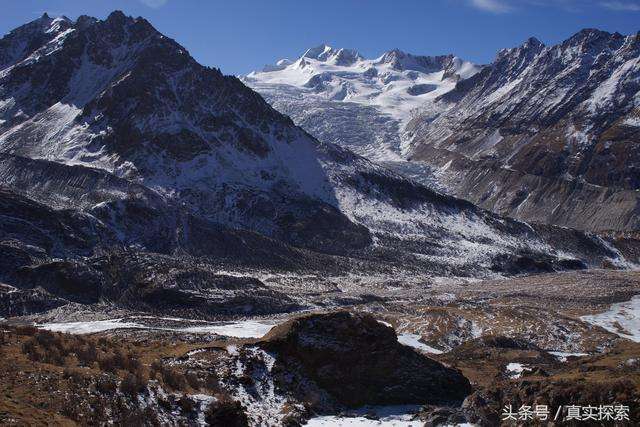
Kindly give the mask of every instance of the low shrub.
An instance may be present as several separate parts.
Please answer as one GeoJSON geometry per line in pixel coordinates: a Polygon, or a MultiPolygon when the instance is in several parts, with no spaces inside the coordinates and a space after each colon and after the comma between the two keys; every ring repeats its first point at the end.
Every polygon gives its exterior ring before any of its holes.
{"type": "Polygon", "coordinates": [[[20,326],[16,328],[16,331],[17,335],[24,336],[34,336],[39,330],[34,326],[20,326]]]}
{"type": "Polygon", "coordinates": [[[147,387],[147,382],[145,378],[140,374],[136,374],[128,373],[125,377],[120,384],[120,391],[124,394],[129,396],[134,397],[141,393],[145,391],[147,387]]]}

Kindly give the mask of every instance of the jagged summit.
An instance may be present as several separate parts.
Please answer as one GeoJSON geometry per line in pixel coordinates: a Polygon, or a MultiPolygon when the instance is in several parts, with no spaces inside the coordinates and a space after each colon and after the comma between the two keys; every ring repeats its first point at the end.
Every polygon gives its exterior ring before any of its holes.
{"type": "Polygon", "coordinates": [[[46,12],[40,17],[13,30],[0,39],[0,67],[4,67],[12,65],[17,62],[32,54],[35,50],[54,39],[60,34],[70,29],[74,22],[65,17],[51,18],[46,12]]]}
{"type": "Polygon", "coordinates": [[[530,47],[537,48],[541,47],[545,47],[545,44],[535,37],[531,37],[527,39],[523,45],[525,48],[530,47]]]}
{"type": "Polygon", "coordinates": [[[626,37],[621,34],[617,32],[611,33],[607,31],[602,30],[595,28],[586,28],[581,30],[572,36],[567,40],[570,43],[579,42],[587,40],[600,39],[620,39],[626,37]]]}
{"type": "Polygon", "coordinates": [[[73,21],[69,18],[63,15],[51,17],[46,11],[40,17],[34,20],[15,30],[20,30],[20,28],[41,26],[45,32],[56,31],[52,28],[56,25],[61,25],[65,24],[72,25],[73,21]]]}
{"type": "Polygon", "coordinates": [[[302,57],[306,58],[310,58],[320,60],[325,60],[329,53],[333,51],[331,47],[326,44],[322,44],[320,45],[306,50],[302,57]]]}
{"type": "Polygon", "coordinates": [[[431,56],[423,56],[410,54],[398,49],[394,49],[385,53],[375,61],[380,64],[387,64],[396,70],[401,71],[407,70],[420,71],[425,73],[429,73],[443,69],[454,57],[453,55],[431,56]]]}
{"type": "Polygon", "coordinates": [[[520,45],[515,47],[502,49],[498,52],[494,64],[500,63],[505,58],[517,57],[520,62],[524,61],[528,62],[536,55],[540,53],[546,47],[545,44],[535,37],[530,37],[520,45]]]}
{"type": "Polygon", "coordinates": [[[203,67],[195,61],[181,45],[159,33],[145,19],[128,17],[116,10],[104,20],[80,19],[63,35],[54,39],[44,39],[31,55],[21,59],[1,81],[5,93],[13,93],[13,101],[1,106],[2,122],[0,141],[3,150],[22,155],[91,166],[128,176],[137,175],[146,179],[169,172],[171,168],[162,170],[152,163],[167,157],[189,160],[220,144],[220,138],[241,150],[266,156],[270,151],[271,132],[263,121],[287,123],[284,119],[233,77],[224,77],[219,71],[203,67]],[[234,102],[248,114],[253,112],[253,116],[240,118],[229,105],[234,102]],[[265,129],[240,131],[239,123],[265,129]],[[48,97],[34,97],[34,93],[46,93],[48,97]],[[40,75],[49,75],[50,79],[39,79],[40,75]],[[208,98],[203,99],[200,93],[209,93],[208,98]],[[33,141],[32,135],[44,135],[33,141]],[[213,119],[211,111],[221,117],[213,119]]]}
{"type": "Polygon", "coordinates": [[[335,49],[323,43],[322,45],[306,50],[300,59],[306,58],[307,59],[313,59],[318,61],[330,63],[341,66],[349,66],[360,60],[365,59],[356,50],[343,48],[335,49]]]}

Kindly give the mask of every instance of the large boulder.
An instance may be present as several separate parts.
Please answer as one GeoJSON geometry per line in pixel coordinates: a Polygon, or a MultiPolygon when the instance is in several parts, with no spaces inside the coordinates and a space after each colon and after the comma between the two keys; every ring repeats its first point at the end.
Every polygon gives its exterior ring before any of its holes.
{"type": "Polygon", "coordinates": [[[419,353],[413,349],[399,344],[394,329],[375,320],[371,315],[341,311],[332,313],[307,315],[289,321],[272,329],[259,345],[265,350],[277,354],[276,362],[288,368],[295,367],[329,394],[339,403],[346,406],[413,404],[460,404],[472,390],[469,381],[457,370],[448,367],[419,353]]]}

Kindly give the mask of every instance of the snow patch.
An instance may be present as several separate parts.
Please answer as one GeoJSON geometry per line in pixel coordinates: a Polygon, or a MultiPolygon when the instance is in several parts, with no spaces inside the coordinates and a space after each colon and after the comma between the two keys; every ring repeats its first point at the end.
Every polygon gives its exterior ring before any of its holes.
{"type": "Polygon", "coordinates": [[[121,319],[111,319],[109,320],[105,320],[81,322],[49,323],[36,325],[38,328],[55,332],[74,334],[89,334],[118,329],[145,328],[144,326],[133,322],[125,322],[121,319]]]}
{"type": "Polygon", "coordinates": [[[623,122],[624,125],[634,127],[640,127],[640,116],[636,116],[634,117],[627,117],[623,122]]]}
{"type": "Polygon", "coordinates": [[[601,83],[592,93],[591,97],[586,101],[591,112],[597,112],[612,105],[612,100],[617,91],[621,81],[640,66],[640,58],[635,57],[627,61],[615,70],[608,79],[601,83]]]}
{"type": "Polygon", "coordinates": [[[247,320],[249,321],[243,321],[211,326],[199,326],[180,329],[180,331],[188,333],[213,333],[221,335],[239,338],[260,338],[267,334],[276,324],[276,323],[255,321],[247,320]]]}
{"type": "Polygon", "coordinates": [[[586,322],[603,328],[619,336],[636,342],[640,342],[640,295],[633,297],[630,301],[613,304],[609,310],[605,312],[593,315],[582,316],[580,319],[586,322]]]}
{"type": "Polygon", "coordinates": [[[435,354],[441,354],[444,352],[428,345],[420,341],[421,337],[419,335],[407,333],[403,333],[398,335],[398,342],[402,344],[419,350],[426,353],[435,354]]]}
{"type": "Polygon", "coordinates": [[[233,395],[241,404],[247,408],[247,413],[252,425],[280,425],[283,417],[286,413],[284,409],[288,405],[292,405],[287,397],[281,394],[277,389],[272,372],[276,360],[274,356],[268,352],[256,347],[244,347],[250,358],[251,363],[244,363],[240,357],[236,359],[234,375],[237,379],[243,376],[250,376],[253,380],[251,385],[247,385],[241,382],[236,386],[233,395]]]}
{"type": "Polygon", "coordinates": [[[548,353],[556,357],[559,361],[564,362],[568,361],[568,357],[579,357],[588,356],[588,354],[586,353],[575,353],[567,352],[555,351],[551,351],[548,353]]]}
{"type": "Polygon", "coordinates": [[[530,370],[530,368],[523,364],[515,362],[510,362],[506,367],[506,371],[510,377],[516,379],[521,377],[523,373],[524,372],[530,370]]]}

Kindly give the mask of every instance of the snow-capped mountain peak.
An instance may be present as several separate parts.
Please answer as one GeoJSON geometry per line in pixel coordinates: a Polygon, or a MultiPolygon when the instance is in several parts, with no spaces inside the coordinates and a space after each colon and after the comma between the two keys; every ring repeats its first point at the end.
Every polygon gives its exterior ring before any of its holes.
{"type": "Polygon", "coordinates": [[[311,48],[306,50],[302,57],[307,58],[315,59],[321,61],[326,60],[326,58],[333,49],[329,45],[323,44],[316,47],[311,48]]]}
{"type": "MultiPolygon", "coordinates": [[[[435,102],[438,97],[453,89],[459,80],[466,79],[477,73],[482,68],[452,55],[438,56],[416,56],[397,49],[389,51],[374,59],[366,59],[354,49],[336,48],[323,44],[307,50],[295,61],[282,60],[265,68],[260,72],[253,72],[245,77],[244,82],[260,92],[270,101],[278,103],[282,93],[297,94],[291,101],[298,102],[303,99],[305,103],[339,103],[342,111],[351,111],[361,119],[363,127],[382,126],[389,130],[385,140],[385,149],[371,150],[378,142],[365,136],[369,133],[353,123],[353,113],[344,118],[351,124],[345,125],[335,116],[331,127],[340,133],[339,138],[355,151],[375,159],[396,159],[400,151],[400,135],[391,129],[403,127],[411,118],[414,110],[437,108],[435,102]]],[[[312,112],[305,108],[284,108],[284,111],[304,126],[305,117],[312,112]]],[[[321,138],[335,141],[334,137],[328,138],[321,134],[321,138]]]]}
{"type": "Polygon", "coordinates": [[[422,72],[423,73],[430,73],[442,70],[447,62],[453,60],[453,55],[439,56],[434,57],[428,56],[419,56],[410,54],[394,48],[393,50],[386,52],[380,57],[376,61],[377,64],[390,66],[393,70],[402,71],[409,70],[422,72]]]}
{"type": "Polygon", "coordinates": [[[330,63],[336,65],[349,66],[360,60],[365,59],[356,50],[343,48],[335,49],[323,43],[322,45],[309,49],[303,54],[301,58],[313,59],[322,62],[330,63]]]}
{"type": "Polygon", "coordinates": [[[69,31],[72,25],[72,21],[65,17],[52,18],[45,12],[41,17],[17,28],[13,30],[0,40],[0,69],[13,65],[25,59],[42,46],[53,40],[61,34],[69,31]]]}
{"type": "MultiPolygon", "coordinates": [[[[73,24],[63,20],[48,22],[60,34],[44,37],[22,49],[33,34],[49,34],[39,30],[27,31],[27,36],[1,39],[3,53],[20,51],[21,59],[0,69],[0,184],[12,191],[63,210],[72,210],[106,231],[101,242],[169,252],[185,242],[201,245],[193,253],[212,254],[206,238],[190,231],[191,220],[209,229],[220,227],[246,231],[298,247],[330,254],[356,254],[359,258],[410,265],[432,272],[478,275],[502,270],[526,248],[528,256],[543,257],[558,266],[559,257],[543,236],[524,224],[504,220],[459,200],[437,194],[333,144],[317,141],[235,78],[197,63],[181,45],[155,30],[146,20],[114,12],[105,20],[80,19],[73,24]]],[[[400,70],[362,58],[353,51],[323,47],[314,58],[305,57],[291,64],[281,62],[279,71],[255,73],[256,79],[281,79],[283,86],[341,106],[363,119],[369,128],[376,123],[367,114],[387,125],[413,101],[418,106],[457,85],[455,78],[444,76],[452,58],[431,72],[400,70]]],[[[436,60],[415,60],[422,66],[437,64],[436,60]]],[[[326,120],[327,126],[351,123],[326,120]]]]}
{"type": "Polygon", "coordinates": [[[411,159],[437,165],[432,168],[443,170],[438,180],[474,202],[482,200],[486,207],[509,213],[518,218],[594,230],[637,229],[637,192],[640,187],[637,170],[639,161],[637,115],[640,105],[640,45],[637,34],[624,35],[592,29],[584,29],[556,46],[546,46],[534,38],[517,47],[500,51],[495,61],[467,84],[460,85],[443,97],[452,107],[436,117],[429,113],[412,121],[413,149],[409,150],[411,159]],[[440,162],[445,152],[471,160],[464,168],[482,170],[483,182],[479,182],[475,171],[463,171],[440,162]],[[607,197],[596,196],[587,189],[573,190],[577,183],[593,185],[607,197]],[[548,197],[550,181],[557,189],[553,197],[548,197]],[[510,175],[514,181],[505,180],[501,173],[510,175]],[[493,162],[489,173],[486,167],[486,161],[493,162]],[[464,183],[460,177],[475,177],[464,183]]]}

